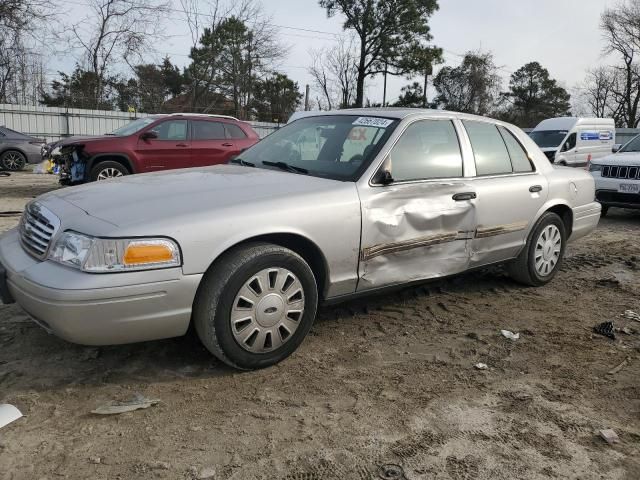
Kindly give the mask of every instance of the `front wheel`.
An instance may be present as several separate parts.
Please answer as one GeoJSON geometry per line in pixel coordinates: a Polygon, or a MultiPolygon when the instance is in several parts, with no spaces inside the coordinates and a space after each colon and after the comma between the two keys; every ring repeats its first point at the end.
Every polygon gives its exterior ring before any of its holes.
{"type": "Polygon", "coordinates": [[[13,171],[18,171],[22,170],[25,166],[27,161],[25,156],[20,152],[11,150],[3,153],[0,157],[0,165],[4,170],[13,171]]]}
{"type": "Polygon", "coordinates": [[[509,275],[520,283],[531,286],[541,286],[552,280],[559,270],[563,260],[566,244],[566,228],[561,218],[555,213],[547,212],[539,219],[531,233],[525,247],[516,260],[507,267],[509,275]]]}
{"type": "Polygon", "coordinates": [[[601,217],[605,217],[607,215],[609,208],[608,206],[602,205],[601,208],[601,217]]]}
{"type": "Polygon", "coordinates": [[[198,336],[207,349],[219,359],[232,367],[242,369],[255,369],[271,366],[292,354],[302,342],[312,326],[316,314],[318,299],[317,286],[313,272],[307,263],[293,251],[273,244],[257,243],[238,247],[225,254],[205,275],[194,302],[193,319],[198,336]]]}
{"type": "Polygon", "coordinates": [[[103,161],[95,165],[91,170],[89,177],[90,181],[100,181],[115,178],[121,177],[130,173],[122,164],[114,161],[103,161]]]}

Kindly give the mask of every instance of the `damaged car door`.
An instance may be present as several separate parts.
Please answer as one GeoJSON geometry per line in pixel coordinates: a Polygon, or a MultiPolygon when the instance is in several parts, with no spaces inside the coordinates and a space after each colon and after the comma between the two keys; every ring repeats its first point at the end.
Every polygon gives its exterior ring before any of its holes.
{"type": "Polygon", "coordinates": [[[472,245],[470,266],[474,267],[503,261],[517,256],[526,241],[526,235],[539,210],[545,202],[548,194],[548,180],[542,173],[536,172],[527,152],[514,135],[504,127],[489,122],[462,120],[473,153],[475,176],[470,181],[477,195],[477,228],[472,245]]]}
{"type": "Polygon", "coordinates": [[[469,243],[476,226],[475,205],[476,192],[464,176],[463,159],[456,127],[450,119],[436,120],[418,120],[410,124],[393,147],[370,184],[360,191],[362,210],[362,245],[360,257],[358,290],[362,291],[383,286],[448,275],[464,271],[469,263],[469,243]]]}

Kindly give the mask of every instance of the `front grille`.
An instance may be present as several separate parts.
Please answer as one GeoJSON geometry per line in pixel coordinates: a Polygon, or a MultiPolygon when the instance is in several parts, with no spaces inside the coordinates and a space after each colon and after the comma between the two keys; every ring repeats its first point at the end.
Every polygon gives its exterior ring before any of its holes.
{"type": "Polygon", "coordinates": [[[30,203],[25,209],[20,222],[20,237],[23,248],[28,252],[34,256],[41,259],[46,256],[52,238],[60,225],[59,219],[50,211],[37,203],[30,203]]]}
{"type": "Polygon", "coordinates": [[[601,173],[601,177],[606,178],[633,179],[640,179],[640,166],[610,166],[606,165],[602,167],[601,173]]]}

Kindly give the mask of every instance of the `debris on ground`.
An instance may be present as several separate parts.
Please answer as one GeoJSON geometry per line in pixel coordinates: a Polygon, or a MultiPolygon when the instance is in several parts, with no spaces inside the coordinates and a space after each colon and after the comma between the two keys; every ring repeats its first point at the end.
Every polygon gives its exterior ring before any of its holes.
{"type": "Polygon", "coordinates": [[[614,324],[610,321],[606,321],[608,322],[603,322],[595,326],[593,329],[594,332],[609,338],[615,341],[614,324]]]}
{"type": "Polygon", "coordinates": [[[118,414],[148,408],[159,403],[160,399],[148,399],[137,392],[130,400],[122,402],[115,401],[101,406],[90,412],[92,413],[102,415],[107,415],[118,414]]]}
{"type": "Polygon", "coordinates": [[[501,334],[506,338],[511,340],[514,341],[518,340],[520,338],[520,334],[519,333],[515,333],[508,330],[501,330],[501,334]]]}
{"type": "Polygon", "coordinates": [[[619,438],[615,431],[612,429],[604,429],[599,431],[600,436],[609,444],[611,445],[617,443],[619,443],[619,438]]]}
{"type": "Polygon", "coordinates": [[[22,413],[14,406],[9,404],[0,404],[0,428],[5,426],[22,417],[22,413]]]}
{"type": "Polygon", "coordinates": [[[625,360],[608,372],[608,374],[612,375],[617,373],[623,369],[629,362],[631,359],[630,357],[626,357],[625,360]]]}
{"type": "Polygon", "coordinates": [[[102,458],[98,456],[90,456],[89,459],[90,463],[95,464],[101,464],[102,462],[102,458]]]}
{"type": "Polygon", "coordinates": [[[479,362],[474,365],[475,368],[479,370],[484,370],[488,369],[488,365],[484,363],[479,362]]]}
{"type": "Polygon", "coordinates": [[[634,320],[640,322],[640,314],[636,313],[635,311],[629,310],[625,310],[625,312],[620,315],[629,320],[634,320]]]}
{"type": "Polygon", "coordinates": [[[378,473],[378,477],[383,480],[404,480],[406,479],[403,468],[399,465],[393,464],[386,464],[379,467],[378,473]]]}
{"type": "Polygon", "coordinates": [[[215,468],[211,467],[207,467],[203,469],[202,469],[198,475],[197,478],[199,480],[211,480],[215,478],[216,476],[216,472],[215,468]]]}
{"type": "Polygon", "coordinates": [[[636,333],[636,331],[632,328],[625,326],[626,327],[622,327],[619,331],[627,335],[632,335],[636,333]]]}

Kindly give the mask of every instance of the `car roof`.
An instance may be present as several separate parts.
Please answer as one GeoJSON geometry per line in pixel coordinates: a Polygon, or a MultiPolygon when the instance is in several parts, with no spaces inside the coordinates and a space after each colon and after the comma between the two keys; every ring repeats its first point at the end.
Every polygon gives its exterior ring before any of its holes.
{"type": "Polygon", "coordinates": [[[225,115],[207,114],[198,113],[178,112],[179,113],[161,114],[153,114],[148,116],[153,118],[176,117],[199,118],[223,119],[226,119],[236,121],[241,121],[237,118],[232,116],[225,115]]]}
{"type": "Polygon", "coordinates": [[[379,116],[401,120],[405,118],[416,116],[423,116],[427,115],[434,118],[452,118],[474,120],[490,121],[499,124],[506,124],[506,123],[492,118],[464,113],[433,109],[417,108],[387,107],[380,107],[378,108],[357,108],[337,110],[319,111],[308,111],[298,118],[307,118],[313,116],[345,115],[372,116],[379,116]]]}

